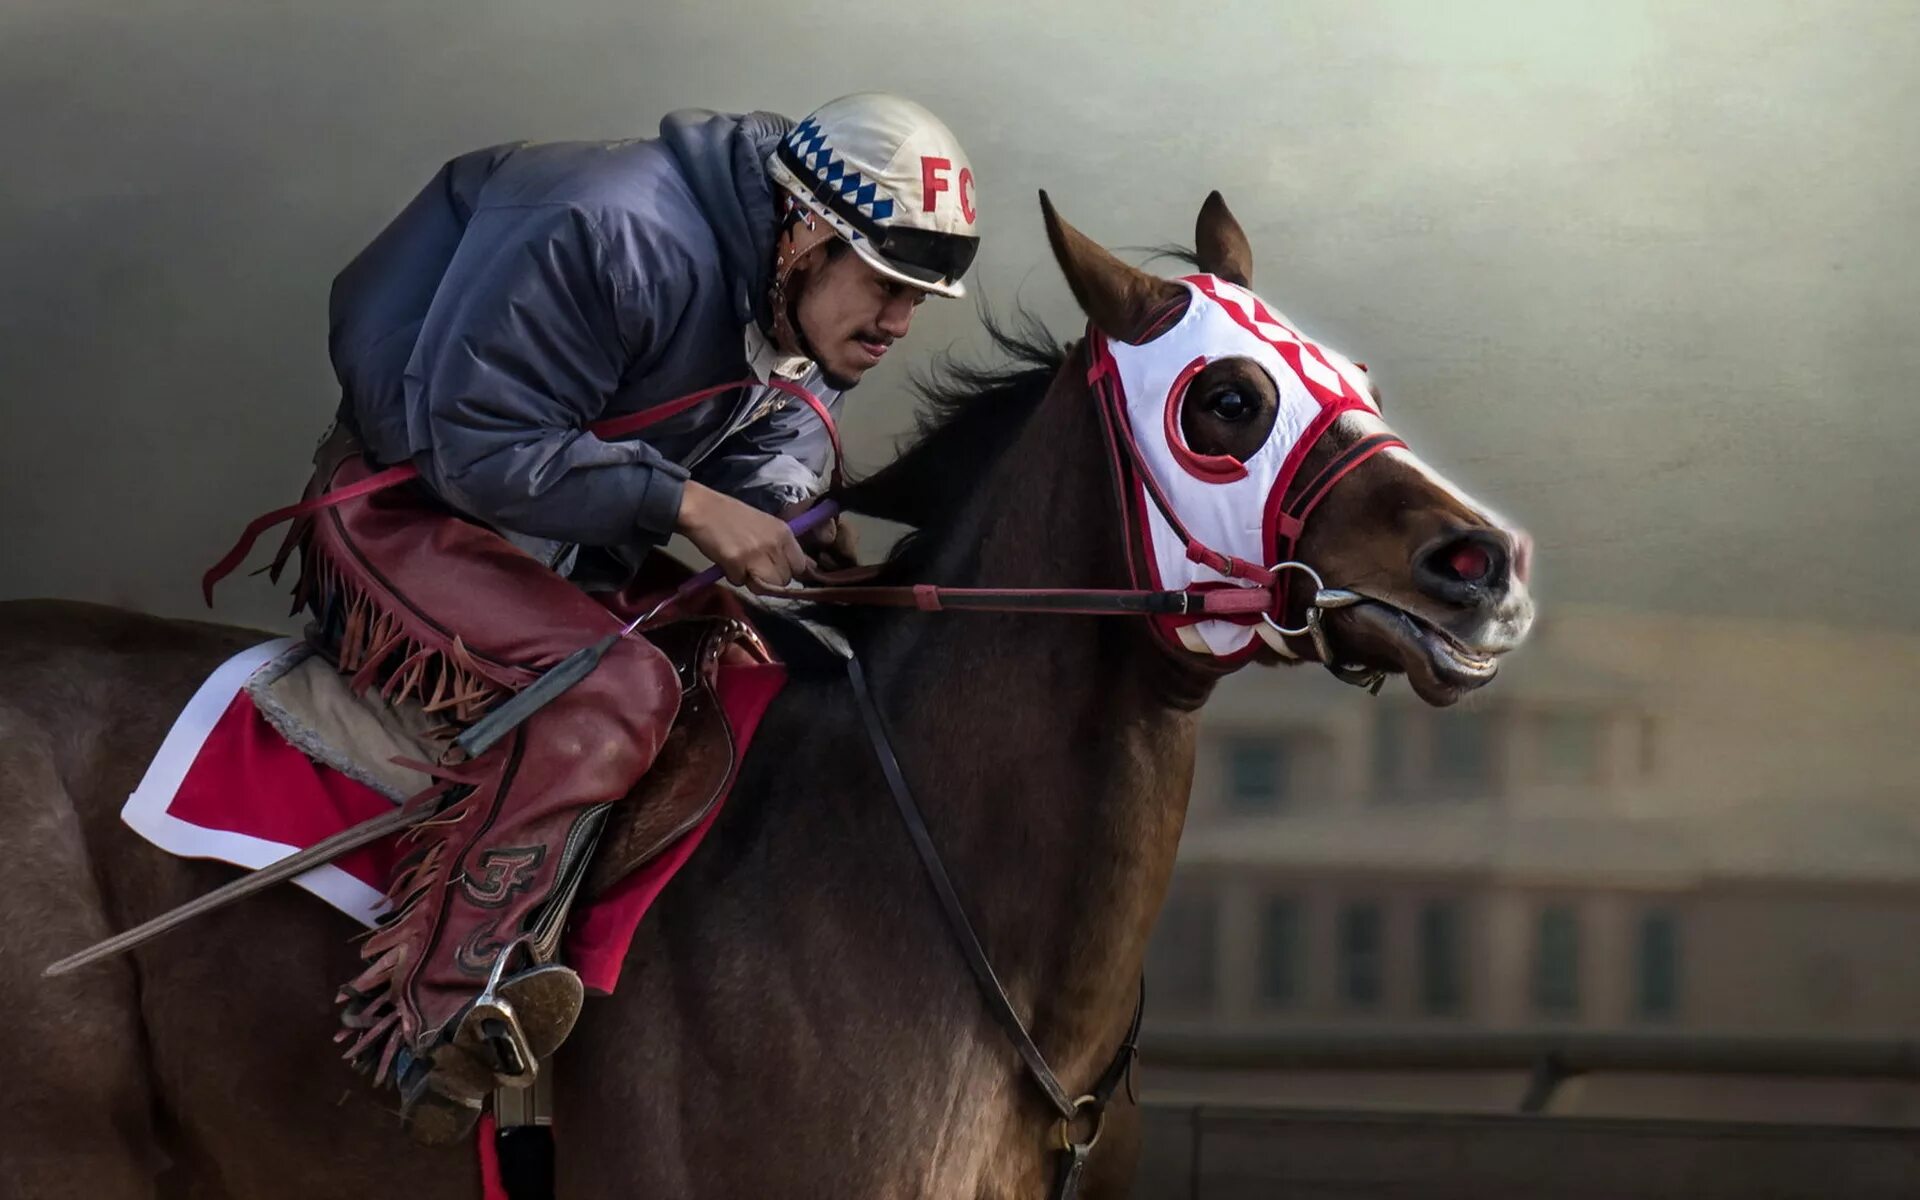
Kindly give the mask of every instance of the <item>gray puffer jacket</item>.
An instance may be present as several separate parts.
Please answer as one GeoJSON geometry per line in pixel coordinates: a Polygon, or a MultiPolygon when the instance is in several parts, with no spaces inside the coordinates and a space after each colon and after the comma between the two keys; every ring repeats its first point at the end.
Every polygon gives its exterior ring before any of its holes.
{"type": "MultiPolygon", "coordinates": [[[[638,412],[699,388],[748,377],[746,327],[762,318],[776,228],[775,198],[763,164],[791,122],[768,112],[737,116],[688,109],[666,117],[657,140],[504,145],[456,157],[336,279],[331,296],[331,355],[343,392],[342,414],[381,464],[414,461],[428,484],[455,507],[510,533],[593,547],[657,543],[673,531],[687,477],[771,512],[820,492],[828,440],[811,411],[761,387],[720,397],[627,440],[605,442],[582,428],[597,419],[638,412]]],[[[825,387],[816,368],[802,381],[838,412],[839,394],[825,387]]]]}

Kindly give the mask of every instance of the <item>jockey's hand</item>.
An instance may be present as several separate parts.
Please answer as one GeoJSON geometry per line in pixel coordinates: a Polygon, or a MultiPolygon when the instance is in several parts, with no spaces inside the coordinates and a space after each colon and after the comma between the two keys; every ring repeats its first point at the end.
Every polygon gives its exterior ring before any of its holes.
{"type": "MultiPolygon", "coordinates": [[[[819,572],[834,572],[858,566],[858,544],[857,531],[851,521],[841,516],[835,516],[801,535],[800,544],[813,560],[814,569],[819,572]]],[[[791,523],[818,502],[810,500],[789,506],[779,514],[782,519],[791,523]]]]}
{"type": "Polygon", "coordinates": [[[763,587],[784,587],[811,565],[788,526],[783,521],[734,498],[689,480],[684,487],[676,530],[688,538],[708,559],[722,568],[728,580],[738,586],[753,582],[763,587]]]}

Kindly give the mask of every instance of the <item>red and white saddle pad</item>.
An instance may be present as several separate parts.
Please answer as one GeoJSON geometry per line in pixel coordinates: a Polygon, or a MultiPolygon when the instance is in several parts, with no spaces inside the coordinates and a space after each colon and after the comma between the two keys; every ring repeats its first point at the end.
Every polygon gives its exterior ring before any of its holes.
{"type": "MultiPolygon", "coordinates": [[[[122,812],[124,822],[152,844],[179,856],[212,859],[251,869],[263,867],[366,820],[391,811],[395,803],[376,789],[315,760],[288,742],[256,708],[246,682],[295,646],[294,639],[275,639],[236,654],[215,670],[185,705],[122,812]]],[[[725,793],[704,820],[658,857],[572,914],[563,954],[591,991],[612,992],[634,931],[650,905],[699,844],[727,799],[725,793]]],[[[391,837],[301,874],[292,882],[364,925],[372,926],[385,909],[384,888],[399,850],[391,837]]],[[[715,688],[736,736],[741,761],[763,713],[786,681],[785,669],[777,664],[722,667],[715,688]]]]}

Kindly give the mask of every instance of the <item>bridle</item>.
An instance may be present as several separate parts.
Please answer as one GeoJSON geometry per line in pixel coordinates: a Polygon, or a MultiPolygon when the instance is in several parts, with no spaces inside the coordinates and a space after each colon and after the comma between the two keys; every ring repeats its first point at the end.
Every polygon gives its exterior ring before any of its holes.
{"type": "MultiPolygon", "coordinates": [[[[1377,691],[1386,673],[1337,663],[1322,626],[1324,612],[1361,602],[1365,598],[1350,590],[1329,588],[1316,569],[1295,557],[1309,518],[1338,482],[1376,454],[1404,443],[1390,432],[1373,433],[1343,448],[1302,483],[1297,471],[1283,476],[1273,496],[1276,551],[1274,564],[1264,567],[1214,550],[1193,536],[1147,462],[1124,404],[1118,372],[1104,334],[1090,328],[1086,340],[1090,362],[1086,378],[1098,401],[1118,505],[1128,526],[1129,568],[1136,582],[1149,578],[1146,514],[1127,501],[1134,488],[1145,495],[1185,548],[1186,558],[1230,578],[1247,578],[1271,597],[1256,618],[1283,638],[1309,637],[1318,660],[1339,679],[1377,691]],[[1298,627],[1285,625],[1294,573],[1308,577],[1314,589],[1298,627]]],[[[1331,410],[1301,438],[1300,461],[1305,464],[1341,413],[1331,410]]],[[[1164,644],[1180,648],[1165,626],[1155,623],[1164,644]]]]}
{"type": "MultiPolygon", "coordinates": [[[[1387,674],[1382,670],[1338,663],[1323,629],[1324,613],[1369,599],[1353,590],[1329,587],[1316,569],[1294,557],[1309,519],[1335,485],[1374,455],[1405,443],[1389,431],[1370,434],[1341,449],[1309,476],[1293,475],[1276,494],[1275,530],[1278,554],[1272,566],[1219,552],[1191,534],[1149,466],[1126,413],[1104,334],[1090,328],[1082,345],[1089,361],[1086,378],[1100,414],[1117,509],[1123,518],[1131,588],[969,588],[934,585],[875,586],[835,583],[786,589],[751,588],[760,595],[812,603],[913,608],[928,612],[965,611],[1149,617],[1162,647],[1197,670],[1230,671],[1238,662],[1215,666],[1183,646],[1170,630],[1173,621],[1223,620],[1238,624],[1263,624],[1284,638],[1308,638],[1316,659],[1341,681],[1377,692],[1387,674]],[[1148,588],[1146,514],[1133,497],[1143,494],[1184,545],[1187,558],[1226,579],[1177,589],[1148,588]],[[1295,573],[1306,577],[1314,587],[1297,626],[1285,625],[1295,573]]],[[[1303,464],[1339,414],[1335,413],[1309,433],[1303,464]]],[[[867,572],[856,570],[831,579],[859,578],[867,572]]]]}

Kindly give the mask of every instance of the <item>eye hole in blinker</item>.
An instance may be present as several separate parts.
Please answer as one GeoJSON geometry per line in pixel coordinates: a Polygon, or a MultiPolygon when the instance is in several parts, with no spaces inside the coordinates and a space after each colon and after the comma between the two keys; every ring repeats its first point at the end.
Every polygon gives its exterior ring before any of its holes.
{"type": "MultiPolygon", "coordinates": [[[[1233,482],[1246,477],[1247,470],[1241,461],[1229,455],[1208,455],[1197,452],[1187,445],[1179,419],[1192,381],[1210,362],[1202,355],[1188,364],[1175,379],[1170,388],[1164,414],[1164,430],[1166,439],[1175,460],[1188,474],[1203,482],[1217,484],[1233,482]]],[[[1251,416],[1258,411],[1258,403],[1245,397],[1244,392],[1239,392],[1248,405],[1246,416],[1251,416]]]]}

